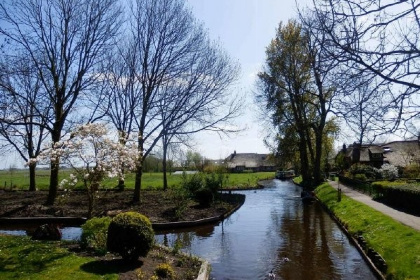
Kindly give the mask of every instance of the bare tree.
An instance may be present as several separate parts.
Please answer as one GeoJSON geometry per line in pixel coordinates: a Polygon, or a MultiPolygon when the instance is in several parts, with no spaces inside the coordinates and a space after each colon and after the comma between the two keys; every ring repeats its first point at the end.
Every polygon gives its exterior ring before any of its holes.
{"type": "MultiPolygon", "coordinates": [[[[93,86],[97,80],[95,73],[95,67],[102,59],[117,31],[120,24],[119,20],[121,11],[116,1],[109,0],[7,0],[0,3],[0,16],[1,22],[0,35],[6,38],[14,48],[10,48],[26,55],[31,61],[40,77],[42,86],[47,94],[53,108],[54,117],[48,127],[53,143],[57,143],[61,138],[63,130],[80,94],[93,86]]],[[[59,158],[51,162],[51,172],[49,192],[47,203],[53,204],[56,196],[58,184],[59,158]]],[[[10,51],[7,55],[13,56],[14,52],[10,51]]]]}
{"type": "Polygon", "coordinates": [[[214,127],[216,123],[208,123],[208,117],[215,113],[214,109],[223,99],[223,95],[210,97],[213,101],[206,100],[203,96],[209,92],[221,94],[234,79],[236,73],[235,69],[218,48],[209,47],[209,41],[203,27],[194,20],[191,11],[187,8],[184,0],[164,0],[160,1],[144,0],[137,0],[132,3],[131,8],[132,16],[131,35],[134,39],[135,49],[135,54],[138,58],[134,73],[136,73],[136,82],[142,86],[136,95],[139,101],[138,116],[136,120],[136,129],[139,133],[138,140],[139,157],[135,183],[134,201],[138,202],[140,198],[142,172],[142,164],[144,160],[164,134],[172,134],[176,131],[197,131],[198,127],[192,128],[201,121],[201,129],[214,127]],[[164,117],[160,109],[163,104],[167,105],[164,117]],[[197,67],[205,63],[210,68],[206,69],[197,67]],[[191,128],[185,127],[189,115],[191,128]],[[206,56],[213,57],[213,61],[205,61],[206,56]],[[219,65],[217,69],[211,65],[219,65]],[[187,84],[179,87],[181,83],[187,84]],[[192,108],[196,108],[194,114],[192,108]],[[166,92],[170,88],[170,93],[166,92]]]}
{"type": "Polygon", "coordinates": [[[177,143],[185,143],[185,136],[191,135],[204,130],[227,134],[237,131],[229,126],[230,122],[238,116],[241,110],[242,98],[236,95],[234,96],[227,90],[237,77],[238,71],[238,66],[230,61],[230,60],[218,46],[202,42],[202,47],[193,52],[189,62],[189,66],[180,77],[171,81],[165,86],[159,108],[162,120],[162,133],[164,177],[164,189],[167,189],[166,170],[165,165],[168,146],[172,143],[172,139],[176,139],[177,143]]]}
{"type": "Polygon", "coordinates": [[[383,80],[379,79],[374,75],[369,75],[363,72],[357,71],[353,72],[351,68],[345,67],[337,76],[338,85],[337,89],[339,96],[338,100],[335,105],[335,112],[343,121],[352,132],[358,137],[357,141],[360,145],[365,142],[374,142],[380,136],[393,128],[396,124],[395,119],[386,117],[389,111],[389,94],[387,94],[389,91],[388,83],[383,84],[383,80]]]}
{"type": "Polygon", "coordinates": [[[314,9],[318,17],[325,18],[322,22],[322,30],[328,38],[329,42],[335,46],[335,50],[330,54],[341,63],[352,63],[367,75],[373,74],[378,79],[383,80],[382,84],[388,83],[389,90],[386,94],[388,103],[382,106],[388,110],[387,114],[394,116],[393,122],[395,125],[385,130],[394,132],[399,126],[400,122],[406,122],[418,116],[418,92],[420,85],[418,81],[420,52],[420,37],[418,36],[420,29],[419,9],[420,3],[414,0],[399,1],[387,0],[343,0],[332,0],[322,1],[314,0],[314,9]]]}
{"type": "Polygon", "coordinates": [[[30,180],[29,191],[36,191],[35,171],[36,169],[36,161],[34,160],[40,153],[44,142],[48,135],[46,128],[47,124],[50,119],[51,108],[49,100],[46,98],[39,75],[29,60],[24,57],[17,57],[13,60],[9,60],[0,62],[0,103],[1,111],[0,122],[0,134],[13,148],[29,166],[29,176],[30,180]]]}

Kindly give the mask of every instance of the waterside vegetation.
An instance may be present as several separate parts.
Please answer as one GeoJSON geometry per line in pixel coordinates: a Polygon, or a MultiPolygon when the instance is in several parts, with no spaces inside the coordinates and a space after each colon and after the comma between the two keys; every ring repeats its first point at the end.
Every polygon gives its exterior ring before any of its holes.
{"type": "Polygon", "coordinates": [[[402,224],[383,214],[363,204],[353,200],[343,195],[340,202],[337,201],[337,191],[326,182],[316,188],[315,192],[318,198],[341,222],[346,227],[350,234],[356,237],[362,236],[366,240],[367,246],[380,254],[386,262],[388,268],[386,274],[387,279],[420,279],[420,232],[402,224]]]}

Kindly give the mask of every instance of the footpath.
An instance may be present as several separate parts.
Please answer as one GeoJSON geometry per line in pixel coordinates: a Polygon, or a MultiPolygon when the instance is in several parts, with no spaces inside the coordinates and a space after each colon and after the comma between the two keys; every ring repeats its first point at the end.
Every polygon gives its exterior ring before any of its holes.
{"type": "Polygon", "coordinates": [[[403,224],[411,227],[419,231],[420,231],[420,217],[409,214],[396,210],[381,203],[375,201],[369,196],[344,185],[340,182],[334,181],[328,181],[329,184],[336,189],[341,188],[343,194],[355,200],[365,204],[370,207],[392,218],[397,221],[401,222],[403,224]]]}

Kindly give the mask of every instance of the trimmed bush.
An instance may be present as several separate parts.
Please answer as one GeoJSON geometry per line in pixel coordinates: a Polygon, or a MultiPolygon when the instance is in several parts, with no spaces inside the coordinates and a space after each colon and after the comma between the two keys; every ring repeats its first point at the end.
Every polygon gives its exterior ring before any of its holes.
{"type": "Polygon", "coordinates": [[[81,246],[85,248],[93,249],[97,254],[102,255],[106,254],[107,250],[107,237],[109,224],[111,223],[111,217],[103,217],[101,218],[95,218],[89,219],[86,223],[82,225],[81,246]]]}
{"type": "Polygon", "coordinates": [[[372,187],[377,194],[375,198],[386,204],[390,206],[404,211],[408,213],[416,215],[420,215],[420,210],[418,206],[420,203],[420,187],[418,183],[411,183],[399,181],[391,182],[380,181],[372,183],[372,187]]]}
{"type": "Polygon", "coordinates": [[[145,216],[136,212],[126,212],[120,214],[113,218],[109,226],[108,231],[107,247],[110,252],[117,253],[124,259],[130,261],[136,260],[141,256],[146,257],[154,243],[154,233],[149,219],[145,216]]]}

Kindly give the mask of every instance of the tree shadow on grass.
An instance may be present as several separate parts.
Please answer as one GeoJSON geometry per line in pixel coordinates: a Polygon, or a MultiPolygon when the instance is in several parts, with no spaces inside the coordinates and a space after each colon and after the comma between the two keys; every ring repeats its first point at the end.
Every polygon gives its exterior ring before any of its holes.
{"type": "Polygon", "coordinates": [[[142,266],[143,262],[139,260],[133,262],[129,262],[122,259],[114,259],[112,260],[97,260],[84,264],[80,268],[84,271],[90,273],[99,275],[116,274],[124,273],[130,271],[134,270],[142,266]]]}

